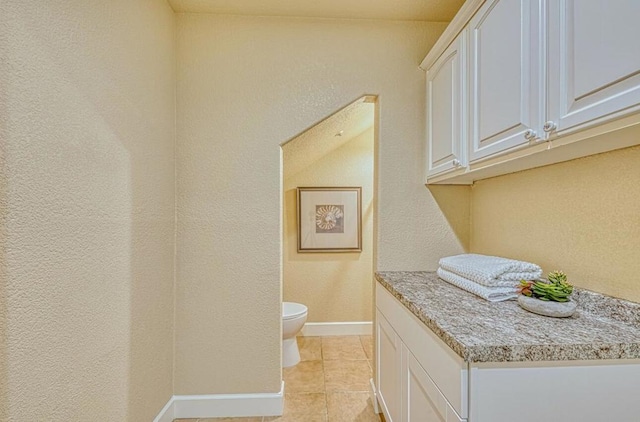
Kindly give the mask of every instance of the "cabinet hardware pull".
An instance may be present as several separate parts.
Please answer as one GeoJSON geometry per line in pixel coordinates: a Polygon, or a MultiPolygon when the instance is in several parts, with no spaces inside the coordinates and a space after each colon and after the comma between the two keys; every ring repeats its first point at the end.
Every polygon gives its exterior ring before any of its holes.
{"type": "Polygon", "coordinates": [[[544,123],[543,130],[548,133],[556,129],[557,126],[556,125],[553,121],[548,121],[544,123]]]}
{"type": "Polygon", "coordinates": [[[524,132],[524,135],[525,139],[529,140],[533,140],[538,137],[535,131],[531,129],[528,129],[528,130],[524,132]]]}

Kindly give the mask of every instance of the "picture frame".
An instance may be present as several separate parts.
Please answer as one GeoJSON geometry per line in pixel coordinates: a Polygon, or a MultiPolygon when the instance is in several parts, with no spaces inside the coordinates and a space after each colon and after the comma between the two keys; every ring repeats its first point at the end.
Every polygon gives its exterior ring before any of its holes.
{"type": "Polygon", "coordinates": [[[297,187],[298,249],[298,253],[341,252],[362,252],[362,220],[361,187],[297,187]]]}

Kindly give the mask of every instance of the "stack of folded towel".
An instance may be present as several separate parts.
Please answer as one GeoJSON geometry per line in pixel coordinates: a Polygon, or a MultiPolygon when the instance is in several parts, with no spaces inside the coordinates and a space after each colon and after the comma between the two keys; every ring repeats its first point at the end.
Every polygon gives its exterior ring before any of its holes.
{"type": "Polygon", "coordinates": [[[499,257],[474,254],[463,254],[442,258],[439,262],[438,276],[448,282],[492,302],[505,300],[517,297],[517,291],[520,280],[535,280],[542,276],[542,269],[536,264],[499,257]]]}

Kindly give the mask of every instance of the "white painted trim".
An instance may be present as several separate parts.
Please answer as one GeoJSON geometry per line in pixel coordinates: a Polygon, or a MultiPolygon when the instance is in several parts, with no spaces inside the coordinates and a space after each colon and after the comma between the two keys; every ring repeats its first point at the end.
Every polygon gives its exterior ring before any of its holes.
{"type": "Polygon", "coordinates": [[[284,402],[284,380],[278,393],[227,394],[197,395],[174,395],[154,420],[154,422],[171,422],[175,419],[186,418],[246,417],[267,416],[279,416],[283,414],[284,402]]]}
{"type": "Polygon", "coordinates": [[[370,390],[371,400],[373,405],[374,413],[378,414],[382,413],[381,408],[380,410],[379,404],[377,400],[377,392],[375,384],[373,378],[370,378],[370,390]]]}
{"type": "Polygon", "coordinates": [[[154,422],[172,422],[174,419],[174,396],[172,396],[159,413],[153,421],[154,422]]]}
{"type": "Polygon", "coordinates": [[[334,336],[357,335],[372,335],[373,329],[372,322],[368,321],[364,322],[338,322],[308,323],[305,324],[302,330],[302,336],[334,336]]]}
{"type": "Polygon", "coordinates": [[[487,0],[467,0],[449,24],[443,33],[433,46],[420,65],[420,68],[427,71],[431,66],[464,28],[480,7],[487,0]]]}

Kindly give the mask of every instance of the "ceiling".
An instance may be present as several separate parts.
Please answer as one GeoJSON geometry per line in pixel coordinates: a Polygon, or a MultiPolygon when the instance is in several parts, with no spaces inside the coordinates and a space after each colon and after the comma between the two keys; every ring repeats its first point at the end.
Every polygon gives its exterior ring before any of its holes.
{"type": "Polygon", "coordinates": [[[283,145],[284,179],[291,177],[326,155],[347,143],[355,137],[373,126],[374,120],[374,105],[367,97],[363,97],[307,130],[283,145]],[[340,131],[344,131],[341,136],[336,136],[340,131]]]}
{"type": "Polygon", "coordinates": [[[185,12],[264,16],[313,17],[328,18],[371,19],[432,21],[443,22],[450,22],[465,0],[168,0],[175,12],[185,12]]]}

